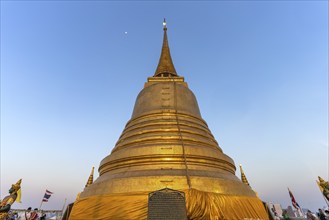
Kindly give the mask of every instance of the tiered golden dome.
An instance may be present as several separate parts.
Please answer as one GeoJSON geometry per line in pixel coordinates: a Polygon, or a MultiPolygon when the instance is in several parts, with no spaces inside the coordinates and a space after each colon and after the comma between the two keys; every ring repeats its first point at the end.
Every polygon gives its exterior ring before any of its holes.
{"type": "Polygon", "coordinates": [[[216,219],[213,215],[222,216],[229,220],[231,216],[239,216],[245,218],[258,218],[267,219],[264,209],[260,201],[248,185],[242,183],[235,175],[236,168],[232,159],[224,154],[208,127],[207,123],[202,119],[196,98],[182,77],[177,74],[170,55],[167,36],[167,28],[165,24],[162,50],[158,66],[153,77],[149,77],[142,90],[137,97],[131,119],[127,123],[120,137],[111,153],[102,160],[99,169],[100,177],[80,194],[80,201],[76,202],[71,219],[79,219],[91,212],[97,220],[95,213],[106,213],[112,219],[119,219],[118,215],[126,217],[124,219],[145,219],[147,215],[147,193],[169,187],[168,188],[183,191],[187,194],[188,218],[193,219],[216,219]],[[192,201],[196,192],[203,195],[203,202],[214,210],[212,210],[202,207],[201,201],[192,201]],[[214,202],[216,198],[228,203],[224,206],[214,202]],[[234,205],[236,210],[229,213],[224,210],[234,205]],[[199,211],[200,218],[193,212],[199,211]],[[114,202],[116,204],[115,208],[112,207],[114,202]],[[139,208],[134,207],[137,203],[139,208]]]}

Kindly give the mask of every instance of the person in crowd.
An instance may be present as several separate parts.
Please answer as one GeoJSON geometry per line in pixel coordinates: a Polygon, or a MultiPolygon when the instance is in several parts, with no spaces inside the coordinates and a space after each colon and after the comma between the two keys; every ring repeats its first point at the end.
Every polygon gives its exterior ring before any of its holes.
{"type": "Polygon", "coordinates": [[[318,209],[319,213],[319,219],[322,220],[327,220],[325,215],[322,209],[318,209]]]}
{"type": "Polygon", "coordinates": [[[290,219],[288,215],[287,210],[284,210],[282,214],[284,220],[290,220],[290,219]]]}
{"type": "Polygon", "coordinates": [[[29,220],[31,215],[31,211],[32,209],[33,208],[29,207],[25,210],[25,212],[20,214],[18,218],[20,220],[29,220]]]}
{"type": "Polygon", "coordinates": [[[328,220],[329,220],[329,210],[325,210],[324,213],[326,216],[328,220]]]}
{"type": "Polygon", "coordinates": [[[307,220],[317,220],[317,219],[310,210],[308,210],[306,216],[307,216],[307,220]]]}
{"type": "Polygon", "coordinates": [[[33,212],[32,212],[29,220],[37,220],[39,216],[38,215],[38,211],[37,213],[38,209],[36,207],[33,212]]]}
{"type": "Polygon", "coordinates": [[[6,220],[14,220],[12,211],[10,209],[7,213],[7,215],[6,220]]]}
{"type": "Polygon", "coordinates": [[[14,220],[18,220],[18,213],[16,212],[13,213],[13,218],[14,220]]]}
{"type": "Polygon", "coordinates": [[[41,215],[41,216],[39,220],[46,220],[46,212],[45,214],[42,210],[41,215]]]}

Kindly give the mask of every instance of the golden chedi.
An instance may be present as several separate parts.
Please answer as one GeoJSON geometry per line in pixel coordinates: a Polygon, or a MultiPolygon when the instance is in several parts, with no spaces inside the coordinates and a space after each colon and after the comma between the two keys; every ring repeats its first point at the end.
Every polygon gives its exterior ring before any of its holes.
{"type": "Polygon", "coordinates": [[[106,156],[101,162],[99,169],[100,176],[92,184],[85,188],[75,203],[69,220],[82,219],[147,219],[148,213],[148,197],[149,193],[166,188],[180,191],[185,193],[187,219],[268,219],[264,206],[253,190],[247,185],[241,182],[235,175],[236,168],[232,159],[224,154],[208,127],[206,122],[202,119],[196,98],[182,77],[178,75],[174,67],[170,54],[167,37],[167,28],[164,22],[164,36],[161,54],[158,66],[153,77],[149,77],[142,90],[137,97],[132,115],[110,155],[106,156]]]}

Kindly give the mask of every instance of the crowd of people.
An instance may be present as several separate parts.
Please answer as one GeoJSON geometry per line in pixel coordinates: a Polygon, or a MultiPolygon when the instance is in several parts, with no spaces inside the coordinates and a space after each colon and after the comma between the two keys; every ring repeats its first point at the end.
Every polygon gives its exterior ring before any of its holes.
{"type": "Polygon", "coordinates": [[[309,210],[308,210],[306,215],[307,219],[308,220],[329,220],[329,211],[327,210],[323,211],[322,209],[318,209],[318,212],[315,214],[314,214],[309,210]]]}
{"type": "MultiPolygon", "coordinates": [[[[314,213],[312,213],[309,209],[305,214],[301,215],[304,217],[298,217],[298,219],[305,218],[308,220],[329,220],[329,210],[326,210],[318,209],[318,212],[314,213]]],[[[296,217],[290,217],[286,209],[283,210],[282,215],[280,215],[276,212],[274,208],[272,208],[271,211],[272,211],[274,220],[289,220],[296,219],[296,217]]]]}
{"type": "Polygon", "coordinates": [[[20,213],[9,211],[7,218],[5,219],[8,220],[46,220],[46,214],[41,211],[40,213],[36,207],[33,211],[31,207],[29,207],[26,211],[19,214],[20,213]]]}

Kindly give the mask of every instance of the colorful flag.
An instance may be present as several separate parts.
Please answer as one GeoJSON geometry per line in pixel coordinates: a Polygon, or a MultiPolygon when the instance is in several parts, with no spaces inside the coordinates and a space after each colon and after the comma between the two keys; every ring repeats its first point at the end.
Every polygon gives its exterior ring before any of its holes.
{"type": "Polygon", "coordinates": [[[297,202],[296,201],[292,193],[288,187],[289,194],[292,202],[292,204],[297,210],[300,209],[301,211],[301,208],[297,202]]]}
{"type": "Polygon", "coordinates": [[[48,200],[51,196],[51,194],[52,194],[54,193],[47,190],[46,191],[46,192],[44,196],[42,201],[44,202],[48,202],[48,200]]]}

